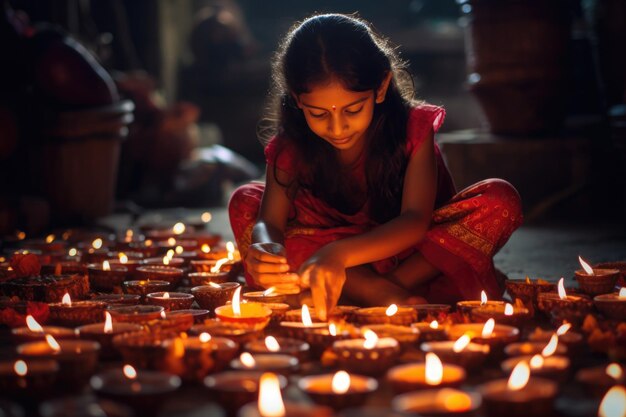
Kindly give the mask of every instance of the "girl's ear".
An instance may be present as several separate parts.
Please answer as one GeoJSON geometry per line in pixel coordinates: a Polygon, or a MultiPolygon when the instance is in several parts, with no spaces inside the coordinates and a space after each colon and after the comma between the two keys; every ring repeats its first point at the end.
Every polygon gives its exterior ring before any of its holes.
{"type": "Polygon", "coordinates": [[[302,107],[300,103],[299,99],[297,95],[293,93],[291,93],[291,95],[296,105],[299,109],[302,109],[302,107]]]}
{"type": "Polygon", "coordinates": [[[383,102],[385,98],[387,90],[393,76],[393,72],[392,71],[388,71],[385,76],[379,88],[377,89],[376,94],[375,102],[379,104],[383,102]]]}

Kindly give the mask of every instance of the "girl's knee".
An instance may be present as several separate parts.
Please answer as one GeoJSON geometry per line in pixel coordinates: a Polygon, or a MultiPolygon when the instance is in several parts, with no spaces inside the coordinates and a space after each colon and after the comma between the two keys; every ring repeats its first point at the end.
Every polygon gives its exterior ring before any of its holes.
{"type": "Polygon", "coordinates": [[[258,212],[264,188],[262,184],[252,183],[250,184],[246,184],[239,187],[231,194],[228,205],[228,209],[231,219],[235,216],[241,216],[243,212],[247,212],[251,211],[258,212]]]}

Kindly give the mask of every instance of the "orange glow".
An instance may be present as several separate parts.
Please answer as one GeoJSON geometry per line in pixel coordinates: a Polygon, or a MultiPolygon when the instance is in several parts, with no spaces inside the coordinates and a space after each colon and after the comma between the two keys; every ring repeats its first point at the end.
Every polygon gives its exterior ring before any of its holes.
{"type": "Polygon", "coordinates": [[[61,349],[60,346],[53,336],[49,334],[48,333],[45,337],[48,344],[53,350],[58,352],[61,349]]]}
{"type": "Polygon", "coordinates": [[[560,278],[560,279],[558,282],[557,288],[559,297],[561,300],[566,299],[567,295],[564,286],[564,278],[560,278]]]}
{"type": "Polygon", "coordinates": [[[112,318],[109,312],[107,312],[109,311],[105,312],[105,322],[104,327],[103,329],[104,333],[112,333],[113,328],[112,323],[112,318]]]}
{"type": "Polygon", "coordinates": [[[443,366],[441,361],[438,356],[434,353],[428,352],[425,359],[425,380],[427,384],[435,386],[441,384],[443,377],[443,366]]]}
{"type": "Polygon", "coordinates": [[[255,366],[256,362],[252,355],[248,352],[243,352],[240,356],[240,361],[244,366],[248,368],[252,368],[255,366]]]}
{"type": "Polygon", "coordinates": [[[569,323],[565,323],[561,325],[556,331],[557,336],[561,336],[568,332],[571,327],[571,324],[569,323]]]}
{"type": "Polygon", "coordinates": [[[181,246],[176,246],[176,248],[174,250],[175,253],[178,254],[182,254],[184,252],[184,248],[181,246]]]}
{"type": "Polygon", "coordinates": [[[344,394],[349,390],[351,382],[350,375],[345,371],[342,370],[335,373],[332,379],[331,386],[333,393],[338,394],[344,394]]]}
{"type": "Polygon", "coordinates": [[[439,324],[437,320],[434,320],[430,322],[429,327],[433,329],[437,329],[439,328],[439,324]]]}
{"type": "Polygon", "coordinates": [[[205,332],[204,332],[199,335],[199,339],[201,343],[206,343],[210,341],[212,337],[211,336],[209,333],[205,332]]]}
{"type": "Polygon", "coordinates": [[[512,316],[514,312],[513,306],[511,304],[507,303],[505,305],[504,314],[507,316],[512,316]]]}
{"type": "Polygon", "coordinates": [[[591,266],[579,256],[578,258],[581,265],[584,271],[589,275],[594,275],[594,272],[591,266]]]}
{"type": "Polygon", "coordinates": [[[162,260],[164,266],[165,265],[169,265],[170,261],[170,258],[168,256],[164,256],[162,260]]]}
{"type": "Polygon", "coordinates": [[[514,391],[523,389],[527,384],[529,380],[530,374],[530,370],[528,364],[524,361],[520,361],[515,367],[512,372],[507,385],[509,389],[514,391]]]}
{"type": "Polygon", "coordinates": [[[268,296],[275,292],[276,290],[276,288],[275,287],[271,287],[263,291],[263,296],[268,296]]]}
{"type": "Polygon", "coordinates": [[[337,334],[337,329],[335,324],[334,323],[330,323],[329,326],[329,334],[332,336],[336,336],[337,334]]]}
{"type": "Polygon", "coordinates": [[[232,307],[233,313],[235,317],[239,317],[241,316],[240,297],[241,290],[241,286],[240,285],[235,291],[232,298],[232,307]]]}
{"type": "Polygon", "coordinates": [[[45,242],[49,244],[53,242],[55,238],[55,235],[53,234],[49,234],[47,237],[46,235],[45,242]]]}
{"type": "Polygon", "coordinates": [[[555,334],[553,334],[549,342],[544,348],[542,351],[542,356],[547,357],[553,355],[556,351],[558,344],[558,336],[555,334]]]}
{"type": "Polygon", "coordinates": [[[217,261],[213,267],[211,267],[210,272],[215,273],[221,272],[220,271],[221,266],[229,261],[229,259],[227,258],[222,258],[217,261]]]}
{"type": "Polygon", "coordinates": [[[620,365],[616,363],[612,363],[607,366],[605,371],[607,375],[608,375],[618,381],[623,377],[623,371],[620,365]]]}
{"type": "Polygon", "coordinates": [[[468,334],[464,334],[456,340],[453,346],[453,351],[456,353],[460,352],[466,348],[469,344],[471,339],[469,335],[468,334]]]}
{"type": "Polygon", "coordinates": [[[235,248],[234,244],[232,242],[228,241],[226,244],[226,246],[228,253],[228,259],[230,260],[234,260],[234,256],[235,248]]]}
{"type": "Polygon", "coordinates": [[[106,260],[104,260],[102,266],[103,271],[110,271],[111,269],[109,262],[106,260]]]}
{"type": "Polygon", "coordinates": [[[201,220],[205,223],[207,223],[211,221],[212,217],[211,213],[209,212],[203,212],[201,216],[201,220]]]}
{"type": "Polygon", "coordinates": [[[22,360],[17,360],[14,364],[13,368],[15,372],[18,376],[24,376],[27,374],[28,370],[27,364],[22,360]]]}
{"type": "Polygon", "coordinates": [[[453,412],[458,412],[469,411],[472,406],[472,401],[470,396],[463,392],[453,389],[448,388],[444,388],[437,392],[436,398],[437,396],[436,402],[443,403],[444,408],[448,411],[453,412]]]}
{"type": "Polygon", "coordinates": [[[303,304],[301,310],[301,318],[302,322],[305,327],[310,327],[312,326],[312,322],[308,306],[305,304],[303,304]]]}
{"type": "Polygon", "coordinates": [[[214,288],[220,288],[222,287],[218,284],[213,282],[209,282],[208,285],[214,288]]]}
{"type": "Polygon", "coordinates": [[[169,292],[164,292],[162,298],[167,299],[171,298],[170,297],[170,296],[169,292]]]}
{"type": "Polygon", "coordinates": [[[62,299],[62,305],[69,306],[71,307],[72,303],[71,298],[69,294],[70,293],[65,293],[65,294],[62,299]]]}
{"type": "Polygon", "coordinates": [[[19,231],[17,233],[16,231],[16,236],[18,239],[19,240],[23,240],[27,237],[26,236],[25,232],[19,231]]]}
{"type": "Polygon", "coordinates": [[[364,329],[363,334],[365,340],[363,344],[364,348],[367,349],[373,349],[376,345],[379,339],[376,333],[370,329],[364,329]]]}
{"type": "Polygon", "coordinates": [[[54,275],[61,275],[62,271],[62,267],[61,263],[56,263],[55,268],[54,275]]]}
{"type": "Polygon", "coordinates": [[[490,338],[492,335],[493,331],[495,327],[495,321],[492,317],[485,322],[485,324],[482,330],[482,338],[490,338]]]}
{"type": "Polygon", "coordinates": [[[619,292],[618,295],[619,299],[626,298],[626,287],[622,287],[619,292]]]}
{"type": "Polygon", "coordinates": [[[128,262],[128,258],[126,254],[122,252],[121,251],[118,255],[119,261],[120,263],[125,264],[128,262]]]}
{"type": "Polygon", "coordinates": [[[526,275],[525,282],[527,284],[531,284],[531,281],[529,277],[527,276],[526,275]]]}
{"type": "Polygon", "coordinates": [[[391,304],[386,310],[385,314],[389,317],[390,317],[396,314],[398,310],[398,308],[396,304],[391,304]]]}
{"type": "Polygon", "coordinates": [[[487,303],[488,299],[486,294],[484,290],[482,291],[481,292],[481,305],[485,305],[487,303]]]}
{"type": "Polygon", "coordinates": [[[539,369],[543,367],[544,361],[543,356],[538,354],[532,357],[530,361],[530,368],[533,369],[539,369]]]}
{"type": "Polygon", "coordinates": [[[605,395],[601,402],[598,413],[598,417],[626,417],[626,390],[623,386],[615,385],[605,395]]]}
{"type": "Polygon", "coordinates": [[[39,333],[43,333],[43,327],[36,321],[32,315],[27,315],[26,318],[26,324],[30,331],[39,333]]]}
{"type": "Polygon", "coordinates": [[[92,247],[95,249],[99,249],[102,247],[103,241],[101,238],[96,238],[92,243],[92,247]]]}
{"type": "Polygon", "coordinates": [[[272,336],[267,336],[265,339],[265,345],[267,349],[271,352],[277,352],[280,350],[280,346],[276,338],[272,336]]]}
{"type": "Polygon", "coordinates": [[[280,384],[277,375],[270,373],[265,373],[260,377],[260,382],[258,402],[258,408],[259,412],[262,417],[284,417],[286,413],[285,407],[282,399],[282,395],[280,389],[280,384]]]}
{"type": "Polygon", "coordinates": [[[137,377],[137,373],[134,367],[128,364],[125,364],[123,368],[123,372],[126,378],[130,379],[134,379],[137,377]]]}
{"type": "Polygon", "coordinates": [[[176,239],[172,237],[170,237],[169,239],[168,237],[167,244],[172,247],[176,245],[176,239]]]}
{"type": "Polygon", "coordinates": [[[179,222],[173,226],[172,230],[174,234],[179,235],[185,232],[186,227],[183,223],[179,222]]]}
{"type": "Polygon", "coordinates": [[[201,251],[206,254],[208,254],[211,250],[210,246],[207,244],[203,244],[201,247],[201,251]]]}

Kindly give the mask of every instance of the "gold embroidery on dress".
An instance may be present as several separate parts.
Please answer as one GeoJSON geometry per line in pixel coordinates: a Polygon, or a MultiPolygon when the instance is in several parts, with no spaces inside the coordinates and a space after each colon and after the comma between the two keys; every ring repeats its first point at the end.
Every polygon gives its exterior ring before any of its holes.
{"type": "Polygon", "coordinates": [[[476,249],[489,256],[492,252],[494,247],[492,243],[486,240],[480,236],[473,233],[468,229],[458,224],[450,224],[446,229],[448,233],[458,239],[476,249]]]}

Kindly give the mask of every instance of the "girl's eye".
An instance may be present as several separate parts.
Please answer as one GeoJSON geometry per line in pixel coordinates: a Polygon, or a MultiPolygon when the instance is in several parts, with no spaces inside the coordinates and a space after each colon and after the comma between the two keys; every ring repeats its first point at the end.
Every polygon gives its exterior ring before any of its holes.
{"type": "Polygon", "coordinates": [[[356,114],[360,112],[363,108],[365,106],[362,106],[356,109],[346,109],[345,112],[349,114],[356,114]]]}
{"type": "Polygon", "coordinates": [[[309,112],[310,115],[315,118],[323,118],[326,114],[326,112],[318,113],[309,112]]]}

